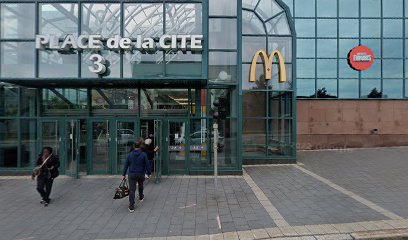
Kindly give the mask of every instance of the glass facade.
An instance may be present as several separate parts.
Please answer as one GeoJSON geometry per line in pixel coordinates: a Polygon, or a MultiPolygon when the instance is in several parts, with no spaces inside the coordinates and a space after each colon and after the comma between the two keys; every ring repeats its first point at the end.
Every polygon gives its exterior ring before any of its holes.
{"type": "MultiPolygon", "coordinates": [[[[63,173],[72,176],[83,174],[120,174],[126,155],[136,138],[154,135],[154,142],[161,147],[155,163],[160,174],[212,174],[214,162],[214,151],[218,151],[218,163],[220,171],[226,173],[241,173],[243,161],[295,161],[295,63],[294,28],[288,7],[279,0],[233,1],[218,0],[200,1],[161,0],[81,1],[69,0],[62,2],[38,1],[34,3],[0,0],[0,171],[30,171],[42,146],[51,146],[61,160],[63,173]],[[176,49],[151,51],[135,47],[128,49],[108,49],[105,40],[117,36],[137,42],[140,36],[151,38],[153,45],[159,44],[159,39],[164,35],[203,35],[202,51],[190,51],[191,41],[184,50],[177,42],[176,49]],[[56,50],[36,47],[36,35],[58,36],[60,45],[66,36],[96,35],[101,36],[104,47],[100,49],[83,49],[67,48],[56,50]],[[279,83],[280,67],[276,57],[268,68],[272,68],[272,79],[266,82],[260,57],[255,65],[256,75],[255,82],[249,82],[249,75],[252,58],[258,50],[265,50],[268,54],[277,49],[282,55],[287,75],[286,82],[279,83]],[[218,98],[226,99],[226,119],[219,121],[218,146],[214,148],[213,115],[215,109],[212,103],[218,98]],[[89,70],[95,64],[91,57],[94,53],[102,56],[109,70],[103,76],[93,73],[89,70]]],[[[145,45],[151,42],[142,40],[145,45]]]]}
{"type": "Polygon", "coordinates": [[[297,98],[323,98],[356,99],[380,98],[387,99],[401,99],[406,98],[408,94],[405,90],[407,82],[406,65],[407,59],[406,22],[408,2],[403,0],[388,1],[374,0],[282,0],[291,10],[294,20],[297,37],[296,41],[297,49],[296,59],[297,85],[297,98]],[[372,49],[375,57],[374,64],[369,70],[359,72],[350,68],[347,61],[349,51],[359,45],[363,45],[372,49]]]}

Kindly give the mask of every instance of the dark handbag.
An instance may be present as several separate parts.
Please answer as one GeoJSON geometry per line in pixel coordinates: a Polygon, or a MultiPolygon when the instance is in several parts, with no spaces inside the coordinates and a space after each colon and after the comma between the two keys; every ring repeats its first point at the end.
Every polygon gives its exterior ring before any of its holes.
{"type": "Polygon", "coordinates": [[[126,179],[123,179],[118,188],[116,188],[114,196],[113,200],[114,199],[121,199],[128,196],[129,194],[128,184],[126,179]]]}

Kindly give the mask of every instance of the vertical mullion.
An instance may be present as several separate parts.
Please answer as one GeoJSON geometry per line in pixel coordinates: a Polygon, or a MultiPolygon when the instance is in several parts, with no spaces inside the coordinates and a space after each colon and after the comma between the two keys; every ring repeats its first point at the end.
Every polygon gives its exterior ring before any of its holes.
{"type": "MultiPolygon", "coordinates": [[[[361,37],[362,39],[361,30],[362,23],[361,17],[362,19],[361,12],[361,0],[359,0],[358,5],[358,14],[359,20],[358,18],[359,26],[359,47],[361,44],[361,37]]],[[[358,98],[361,99],[361,80],[362,82],[361,77],[361,71],[359,71],[358,74],[359,75],[358,80],[358,98]]]]}
{"type": "Polygon", "coordinates": [[[380,24],[380,52],[381,56],[380,61],[380,72],[381,70],[380,77],[380,86],[382,95],[382,99],[384,97],[383,84],[383,0],[380,0],[380,4],[381,4],[380,8],[381,10],[380,14],[381,19],[380,24]]]}
{"type": "Polygon", "coordinates": [[[315,78],[314,76],[315,84],[315,94],[314,92],[315,97],[313,98],[317,98],[317,79],[317,46],[317,40],[318,36],[317,31],[318,30],[317,28],[318,24],[317,19],[317,0],[315,0],[314,5],[315,3],[315,15],[314,13],[315,25],[315,57],[314,62],[315,60],[315,72],[314,70],[315,78]]]}
{"type": "MultiPolygon", "coordinates": [[[[124,5],[123,1],[121,1],[120,6],[120,35],[123,39],[124,35],[124,22],[125,24],[124,17],[124,5]]],[[[124,58],[123,56],[125,52],[122,48],[119,52],[120,54],[120,77],[122,80],[123,76],[123,66],[124,58]]]]}
{"type": "MultiPolygon", "coordinates": [[[[35,53],[34,58],[34,68],[35,70],[34,77],[37,78],[39,77],[39,49],[34,49],[35,53]]],[[[35,4],[35,34],[39,34],[39,23],[40,21],[39,16],[39,10],[40,12],[39,4],[37,1],[35,4]]]]}
{"type": "Polygon", "coordinates": [[[405,26],[405,1],[403,1],[403,17],[402,21],[403,29],[403,36],[402,34],[403,40],[402,38],[403,44],[403,79],[403,94],[402,98],[405,98],[406,94],[406,89],[405,91],[406,83],[406,79],[405,81],[406,75],[405,71],[406,69],[406,65],[405,67],[406,59],[405,60],[406,54],[405,55],[406,46],[406,40],[405,33],[406,35],[405,26]]]}
{"type": "MultiPolygon", "coordinates": [[[[81,35],[82,29],[82,4],[81,0],[79,0],[77,4],[78,4],[78,36],[81,35]]],[[[80,50],[78,50],[78,67],[78,71],[77,75],[79,79],[80,78],[82,77],[82,51],[80,50]]],[[[90,107],[89,105],[88,107],[90,107]]]]}
{"type": "MultiPolygon", "coordinates": [[[[163,7],[162,5],[163,13],[163,34],[167,33],[166,32],[166,16],[167,18],[166,13],[166,4],[165,0],[162,1],[163,7]]],[[[163,64],[162,62],[163,66],[162,67],[163,71],[163,75],[165,78],[167,74],[166,73],[166,56],[165,51],[162,51],[163,59],[163,64]]]]}
{"type": "Polygon", "coordinates": [[[339,42],[340,34],[339,28],[340,26],[340,19],[339,4],[339,0],[336,1],[337,7],[337,82],[336,80],[337,88],[337,98],[341,97],[340,96],[340,92],[339,90],[340,84],[339,85],[340,78],[339,80],[340,76],[339,72],[340,70],[340,50],[339,46],[340,40],[339,42]]]}

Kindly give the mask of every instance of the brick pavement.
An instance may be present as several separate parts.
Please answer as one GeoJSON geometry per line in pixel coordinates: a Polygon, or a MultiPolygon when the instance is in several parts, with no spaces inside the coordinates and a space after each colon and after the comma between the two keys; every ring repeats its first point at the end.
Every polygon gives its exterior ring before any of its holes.
{"type": "Polygon", "coordinates": [[[39,197],[35,190],[35,183],[27,179],[0,177],[0,239],[149,239],[153,240],[166,239],[261,239],[272,238],[295,239],[353,239],[351,234],[375,230],[394,231],[404,231],[408,229],[408,211],[406,205],[408,201],[408,177],[406,171],[408,164],[404,157],[408,155],[408,148],[387,148],[332,151],[299,152],[299,165],[246,166],[244,176],[222,177],[219,182],[220,188],[215,199],[213,180],[208,177],[165,177],[160,184],[146,183],[146,201],[131,215],[127,210],[127,199],[119,200],[112,199],[114,189],[119,183],[119,177],[86,177],[78,180],[62,176],[56,180],[51,204],[45,209],[39,202],[39,197]]]}

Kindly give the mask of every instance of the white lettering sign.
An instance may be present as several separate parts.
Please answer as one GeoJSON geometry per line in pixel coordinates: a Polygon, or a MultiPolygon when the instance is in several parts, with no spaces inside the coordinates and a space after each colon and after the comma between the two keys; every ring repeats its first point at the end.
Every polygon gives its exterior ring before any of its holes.
{"type": "Polygon", "coordinates": [[[37,49],[64,50],[74,49],[75,50],[101,50],[105,48],[113,50],[130,50],[135,49],[141,51],[148,51],[150,52],[160,50],[169,51],[167,50],[198,51],[202,51],[202,45],[203,35],[164,35],[159,38],[158,41],[152,38],[139,35],[134,39],[127,38],[123,38],[117,35],[111,38],[103,39],[101,35],[81,35],[77,37],[73,35],[68,35],[61,39],[56,36],[37,35],[35,45],[37,49]]]}

